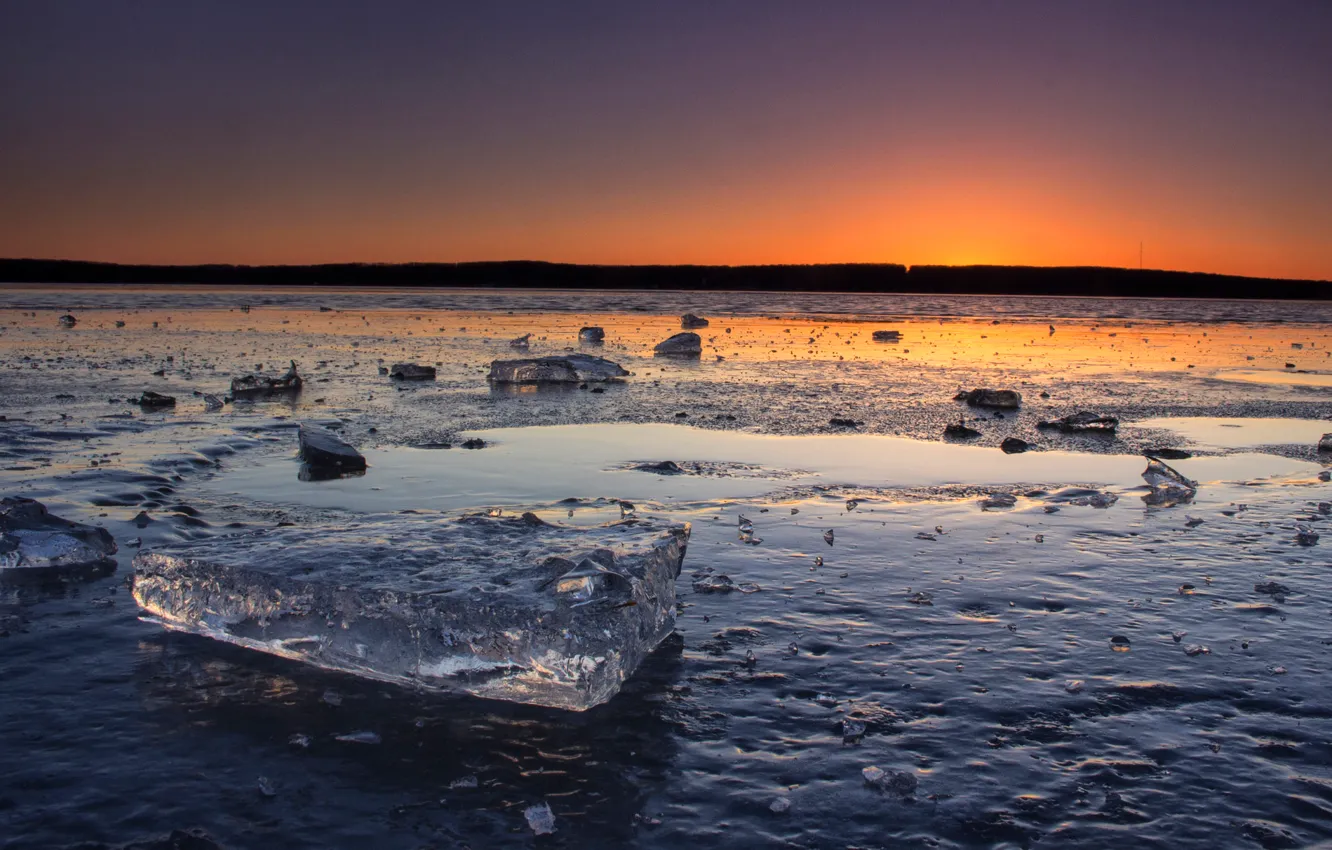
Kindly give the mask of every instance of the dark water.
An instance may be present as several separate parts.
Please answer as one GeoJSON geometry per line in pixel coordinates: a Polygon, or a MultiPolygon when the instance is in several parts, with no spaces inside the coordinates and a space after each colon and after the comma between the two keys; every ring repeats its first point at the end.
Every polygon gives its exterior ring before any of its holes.
{"type": "MultiPolygon", "coordinates": [[[[198,830],[222,847],[788,846],[793,847],[1299,847],[1332,840],[1332,586],[1329,581],[1326,457],[1250,450],[1271,441],[1306,441],[1316,422],[1181,424],[1203,455],[1177,464],[1201,485],[1194,501],[1164,508],[1143,501],[1142,459],[1119,441],[1092,453],[1073,440],[1027,455],[878,435],[777,437],[635,425],[474,431],[492,444],[482,451],[412,449],[388,439],[397,420],[447,419],[460,402],[490,411],[486,425],[561,423],[589,404],[586,393],[491,397],[476,372],[491,343],[459,343],[450,385],[395,393],[372,369],[330,359],[307,395],[333,402],[233,407],[221,413],[137,414],[106,404],[107,378],[147,372],[137,349],[158,343],[149,329],[112,347],[110,332],[78,338],[54,330],[7,341],[19,359],[0,372],[0,491],[44,500],[56,514],[105,525],[122,545],[114,573],[0,576],[0,847],[165,847],[173,830],[198,830]],[[334,525],[355,511],[544,506],[564,497],[633,497],[641,511],[692,522],[694,532],[679,585],[677,631],[610,703],[582,714],[414,692],[315,669],[140,622],[125,585],[136,537],[145,548],[287,522],[334,525]],[[364,478],[303,483],[293,455],[295,417],[339,422],[372,459],[364,478]],[[698,475],[674,479],[626,469],[623,460],[697,461],[698,475]],[[719,574],[761,586],[758,593],[705,594],[694,583],[719,574]],[[866,784],[868,766],[914,777],[910,794],[866,784]],[[544,803],[555,813],[555,834],[535,837],[523,812],[544,803]],[[979,499],[994,492],[1016,495],[1012,509],[983,510],[979,499]],[[12,401],[31,373],[60,381],[12,401]],[[1318,546],[1296,544],[1297,521],[1324,532],[1318,546]],[[736,534],[739,515],[753,519],[757,546],[736,534]],[[106,348],[79,352],[69,339],[95,339],[106,348]],[[864,725],[863,736],[844,737],[845,720],[864,725]]],[[[764,391],[761,362],[725,387],[732,409],[786,416],[781,397],[764,391]]],[[[948,381],[867,364],[881,376],[875,403],[890,407],[906,385],[923,398],[952,395],[948,381]]],[[[280,338],[235,336],[227,350],[224,373],[280,338]]],[[[670,373],[682,411],[707,374],[702,366],[670,373]]],[[[222,379],[195,363],[196,378],[173,373],[162,380],[207,390],[222,379]]],[[[323,342],[307,330],[281,340],[286,346],[323,342]]],[[[1323,356],[1323,336],[1303,350],[1323,356]]],[[[521,311],[525,294],[500,306],[521,311]]]]}

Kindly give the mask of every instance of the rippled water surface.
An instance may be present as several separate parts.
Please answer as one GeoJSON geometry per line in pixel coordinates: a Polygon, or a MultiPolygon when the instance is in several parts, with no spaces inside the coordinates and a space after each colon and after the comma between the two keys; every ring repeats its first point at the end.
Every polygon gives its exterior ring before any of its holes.
{"type": "Polygon", "coordinates": [[[852,296],[500,293],[334,293],[0,288],[0,493],[40,499],[61,516],[104,525],[122,545],[115,570],[0,576],[0,847],[474,847],[518,846],[1063,847],[1299,847],[1332,839],[1332,663],[1331,458],[1313,445],[1332,425],[1332,388],[1225,379],[1225,370],[1326,370],[1332,335],[1304,306],[1208,304],[1205,316],[1172,306],[1043,299],[907,299],[858,309],[852,296]],[[141,621],[124,585],[135,551],[287,523],[334,526],[359,513],[534,510],[549,522],[590,525],[619,517],[619,501],[694,525],[678,592],[677,629],[611,702],[583,714],[413,692],[162,629],[141,621]],[[578,389],[515,392],[486,385],[486,365],[526,330],[538,355],[576,347],[577,327],[597,323],[609,332],[603,352],[635,373],[601,395],[578,389]],[[294,426],[310,420],[335,426],[370,462],[365,475],[318,483],[300,478],[294,426]],[[299,398],[208,410],[194,392],[222,393],[230,376],[297,360],[308,380],[299,398]],[[713,314],[699,362],[660,362],[649,353],[687,307],[713,314]],[[1200,485],[1193,499],[1154,500],[1140,477],[1153,446],[1192,454],[1171,464],[1200,485]],[[1118,435],[1058,435],[1035,424],[1083,408],[1121,416],[1118,435]],[[951,399],[971,384],[1020,388],[1024,407],[999,417],[951,399]],[[379,360],[439,363],[437,382],[403,387],[378,374],[379,360]],[[145,412],[125,399],[148,388],[178,396],[175,412],[145,412]],[[903,340],[874,345],[860,319],[893,316],[903,340]],[[549,804],[557,831],[536,837],[523,812],[549,804]],[[963,418],[983,434],[972,441],[943,440],[942,426],[963,418]],[[721,574],[758,592],[707,593],[707,581],[721,574]],[[1006,435],[1033,443],[1025,455],[998,450],[1006,435]],[[668,476],[634,467],[667,459],[682,471],[668,476]],[[872,766],[899,778],[885,787],[865,782],[872,766]],[[55,317],[78,304],[78,326],[61,330],[55,317]],[[1300,545],[1296,525],[1324,533],[1315,545],[1300,545]]]}

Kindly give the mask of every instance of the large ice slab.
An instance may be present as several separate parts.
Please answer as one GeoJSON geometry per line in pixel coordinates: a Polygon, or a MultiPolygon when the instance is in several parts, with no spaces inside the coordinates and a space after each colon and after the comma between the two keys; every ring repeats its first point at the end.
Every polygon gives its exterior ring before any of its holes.
{"type": "Polygon", "coordinates": [[[675,589],[690,532],[690,525],[635,518],[593,528],[553,526],[528,513],[521,518],[474,515],[434,519],[376,516],[338,527],[284,527],[142,553],[135,558],[134,598],[145,612],[165,626],[376,679],[525,703],[582,711],[610,699],[639,664],[674,627],[675,589]]]}
{"type": "Polygon", "coordinates": [[[4,497],[0,502],[0,569],[37,569],[80,566],[107,561],[117,550],[117,546],[109,532],[104,529],[65,520],[50,514],[41,502],[21,497],[4,497]]]}

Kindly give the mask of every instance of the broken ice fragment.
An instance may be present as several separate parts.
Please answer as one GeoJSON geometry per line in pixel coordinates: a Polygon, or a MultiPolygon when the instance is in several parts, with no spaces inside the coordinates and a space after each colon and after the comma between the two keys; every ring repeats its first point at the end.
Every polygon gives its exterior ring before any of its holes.
{"type": "Polygon", "coordinates": [[[834,529],[829,529],[824,532],[823,537],[826,543],[830,546],[834,544],[835,536],[834,529]]]}
{"type": "Polygon", "coordinates": [[[295,361],[291,361],[289,369],[285,375],[277,378],[254,374],[233,378],[231,382],[231,394],[234,399],[257,399],[271,396],[290,395],[297,393],[301,390],[303,382],[298,373],[295,361]]]}
{"type": "Polygon", "coordinates": [[[555,817],[548,803],[544,802],[531,806],[523,812],[528,825],[536,835],[553,834],[556,830],[555,817]]]}
{"type": "Polygon", "coordinates": [[[1119,635],[1115,635],[1110,638],[1111,649],[1116,652],[1128,652],[1131,648],[1131,640],[1125,636],[1119,635]]]}
{"type": "Polygon", "coordinates": [[[348,472],[362,471],[366,469],[366,461],[358,451],[327,429],[315,425],[301,424],[299,432],[300,457],[312,468],[348,472]]]}
{"type": "Polygon", "coordinates": [[[431,690],[454,690],[491,698],[581,711],[606,701],[674,626],[676,584],[691,526],[635,518],[589,529],[552,526],[530,517],[461,516],[441,519],[420,519],[391,515],[365,517],[339,526],[278,528],[181,544],[135,557],[134,598],[147,615],[163,625],[337,670],[431,690]]]}
{"type": "Polygon", "coordinates": [[[844,745],[859,743],[863,738],[867,730],[867,726],[864,721],[853,718],[844,718],[841,723],[841,733],[844,745]]]}
{"type": "Polygon", "coordinates": [[[1037,429],[1056,430],[1066,433],[1102,433],[1114,435],[1119,423],[1118,419],[1112,416],[1103,416],[1088,412],[1079,412],[1058,419],[1038,422],[1037,429]]]}
{"type": "Polygon", "coordinates": [[[691,332],[683,332],[674,335],[654,346],[654,356],[698,357],[701,353],[701,338],[698,334],[691,332]]]}
{"type": "Polygon", "coordinates": [[[591,326],[580,328],[578,335],[581,342],[590,343],[603,343],[605,336],[605,331],[601,327],[591,326]]]}
{"type": "Polygon", "coordinates": [[[44,505],[37,501],[20,497],[6,497],[0,500],[0,569],[54,568],[106,563],[118,550],[111,534],[104,529],[64,520],[49,513],[44,505]]]}
{"type": "Polygon", "coordinates": [[[1064,689],[1067,693],[1074,694],[1080,694],[1084,689],[1084,682],[1081,680],[1070,680],[1064,684],[1064,689]]]}
{"type": "Polygon", "coordinates": [[[436,369],[432,366],[423,366],[413,363],[398,363],[393,365],[388,369],[389,378],[401,380],[436,380],[436,369]]]}
{"type": "Polygon", "coordinates": [[[769,810],[775,814],[783,814],[790,810],[791,804],[789,799],[785,797],[778,797],[773,799],[769,805],[769,810]]]}
{"type": "Polygon", "coordinates": [[[381,743],[381,738],[377,733],[367,730],[361,730],[336,736],[336,740],[343,742],[365,744],[377,744],[381,743]]]}
{"type": "Polygon", "coordinates": [[[1204,645],[1196,644],[1190,644],[1185,647],[1185,654],[1190,657],[1195,657],[1199,655],[1205,655],[1211,652],[1210,648],[1204,645]]]}
{"type": "Polygon", "coordinates": [[[618,380],[631,374],[618,364],[603,358],[585,354],[572,353],[536,358],[509,360],[495,360],[491,364],[488,380],[498,384],[549,383],[576,383],[618,380]]]}
{"type": "Polygon", "coordinates": [[[1311,546],[1316,545],[1319,539],[1320,535],[1309,526],[1304,524],[1296,524],[1296,542],[1302,546],[1311,546]]]}
{"type": "Polygon", "coordinates": [[[1141,474],[1145,481],[1154,489],[1197,491],[1198,483],[1186,477],[1162,461],[1156,458],[1150,458],[1146,470],[1141,474]]]}
{"type": "Polygon", "coordinates": [[[977,407],[986,407],[1002,409],[1016,409],[1020,407],[1022,400],[1021,394],[1012,390],[987,389],[974,389],[969,392],[961,392],[954,399],[964,401],[970,406],[977,407]]]}
{"type": "Polygon", "coordinates": [[[159,409],[176,406],[176,398],[151,391],[145,391],[139,398],[134,400],[137,404],[146,409],[159,409]]]}

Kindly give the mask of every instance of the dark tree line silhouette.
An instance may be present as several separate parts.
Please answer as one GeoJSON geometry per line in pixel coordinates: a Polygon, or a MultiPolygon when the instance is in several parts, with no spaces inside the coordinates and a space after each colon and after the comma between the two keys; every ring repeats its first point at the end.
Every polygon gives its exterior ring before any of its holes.
{"type": "Polygon", "coordinates": [[[450,263],[276,265],[141,265],[41,259],[0,259],[0,283],[72,283],[217,284],[270,286],[390,286],[789,291],[1068,295],[1151,297],[1332,299],[1332,282],[1259,278],[1185,272],[1095,267],[952,266],[881,264],[850,264],[727,266],[667,265],[617,266],[563,264],[529,261],[450,263]]]}

